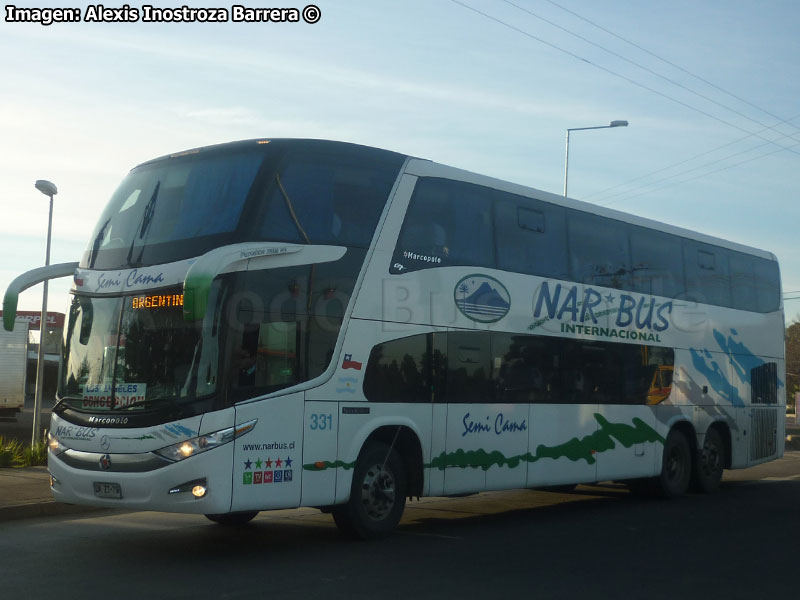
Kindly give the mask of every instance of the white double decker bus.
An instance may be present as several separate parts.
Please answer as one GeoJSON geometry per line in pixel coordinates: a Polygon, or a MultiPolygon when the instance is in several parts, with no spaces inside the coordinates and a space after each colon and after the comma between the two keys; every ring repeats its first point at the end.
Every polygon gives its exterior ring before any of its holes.
{"type": "Polygon", "coordinates": [[[676,497],[692,487],[707,492],[718,487],[722,472],[781,457],[785,409],[783,315],[777,261],[768,252],[392,152],[337,142],[275,139],[245,141],[182,152],[141,164],[124,179],[100,218],[81,261],[35,270],[17,278],[6,294],[4,315],[13,317],[19,291],[57,275],[74,277],[58,395],[51,421],[49,467],[54,498],[68,503],[202,514],[222,524],[247,522],[262,510],[311,505],[331,512],[338,526],[353,537],[373,537],[396,527],[408,498],[616,480],[676,497]]]}

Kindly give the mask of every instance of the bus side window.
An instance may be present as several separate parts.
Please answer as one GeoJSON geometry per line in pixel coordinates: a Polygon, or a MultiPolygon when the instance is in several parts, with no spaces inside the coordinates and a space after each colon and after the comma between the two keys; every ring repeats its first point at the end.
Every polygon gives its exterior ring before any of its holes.
{"type": "Polygon", "coordinates": [[[731,306],[730,281],[728,269],[728,253],[721,248],[689,240],[684,240],[683,244],[687,294],[690,298],[699,302],[714,304],[720,306],[731,306]]]}
{"type": "Polygon", "coordinates": [[[492,377],[494,388],[494,401],[502,403],[546,403],[555,402],[560,389],[559,380],[559,339],[554,337],[491,333],[492,351],[492,377]]]}
{"type": "Polygon", "coordinates": [[[368,400],[376,402],[403,402],[428,403],[432,401],[431,357],[431,334],[421,334],[388,341],[375,345],[371,351],[364,377],[363,390],[368,400]]]}
{"type": "Polygon", "coordinates": [[[503,192],[496,192],[495,209],[495,232],[498,268],[508,271],[568,280],[567,247],[565,225],[565,212],[563,208],[525,197],[503,192]]]}
{"type": "Polygon", "coordinates": [[[474,403],[489,402],[492,394],[490,354],[490,338],[487,332],[466,332],[458,331],[447,333],[447,366],[446,401],[450,403],[474,403]]]}
{"type": "Polygon", "coordinates": [[[420,178],[416,185],[395,250],[392,266],[392,273],[398,273],[442,266],[464,265],[493,268],[495,264],[491,189],[467,183],[437,178],[420,178]]]}
{"type": "Polygon", "coordinates": [[[757,258],[755,264],[756,291],[758,303],[758,310],[761,312],[771,312],[777,310],[780,304],[780,280],[778,268],[778,263],[770,260],[757,258]]]}
{"type": "Polygon", "coordinates": [[[758,311],[758,301],[756,293],[755,264],[756,258],[736,252],[731,252],[729,258],[731,285],[732,307],[741,310],[758,311]]]}
{"type": "Polygon", "coordinates": [[[680,238],[640,227],[632,226],[630,230],[630,236],[632,260],[632,277],[633,291],[645,294],[669,297],[677,297],[684,292],[684,286],[683,265],[680,238]]]}
{"type": "Polygon", "coordinates": [[[621,222],[574,210],[567,210],[570,270],[571,278],[575,282],[619,289],[631,289],[631,266],[627,226],[621,222]]]}

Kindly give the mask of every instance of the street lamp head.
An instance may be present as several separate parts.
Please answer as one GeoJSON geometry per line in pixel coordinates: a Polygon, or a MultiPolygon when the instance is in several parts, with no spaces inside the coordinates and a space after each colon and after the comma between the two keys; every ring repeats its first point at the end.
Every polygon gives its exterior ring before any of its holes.
{"type": "Polygon", "coordinates": [[[35,183],[35,187],[41,192],[46,195],[51,197],[57,194],[57,189],[56,185],[49,181],[45,180],[37,180],[35,183]]]}
{"type": "Polygon", "coordinates": [[[615,120],[611,122],[609,126],[612,127],[627,127],[628,125],[628,121],[626,120],[615,120]]]}

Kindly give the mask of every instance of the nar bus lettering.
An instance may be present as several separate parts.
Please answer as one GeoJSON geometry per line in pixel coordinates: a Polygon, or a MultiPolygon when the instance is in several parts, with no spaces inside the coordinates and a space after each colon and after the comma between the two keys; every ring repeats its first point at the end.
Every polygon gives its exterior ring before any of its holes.
{"type": "Polygon", "coordinates": [[[641,296],[637,299],[627,294],[614,295],[610,293],[604,297],[597,291],[589,287],[584,289],[579,301],[579,285],[563,286],[559,283],[551,290],[549,283],[544,281],[538,291],[538,295],[534,297],[534,318],[538,318],[544,314],[548,319],[565,320],[582,323],[590,319],[595,324],[599,323],[594,310],[605,300],[605,309],[601,315],[616,313],[616,327],[632,327],[662,332],[669,328],[670,322],[668,317],[672,312],[673,304],[671,300],[660,304],[654,297],[641,296]]]}

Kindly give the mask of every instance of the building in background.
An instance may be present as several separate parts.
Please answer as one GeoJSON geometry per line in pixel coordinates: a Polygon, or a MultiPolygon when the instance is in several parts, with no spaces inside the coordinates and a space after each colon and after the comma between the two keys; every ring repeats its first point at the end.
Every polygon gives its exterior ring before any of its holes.
{"type": "MultiPolygon", "coordinates": [[[[44,344],[44,361],[45,365],[43,398],[46,406],[52,403],[56,393],[58,374],[61,352],[61,344],[65,319],[65,313],[47,312],[47,329],[44,344]]],[[[40,335],[41,313],[36,311],[17,311],[15,320],[27,322],[28,328],[25,394],[27,398],[32,399],[35,395],[38,348],[40,335]]]]}

